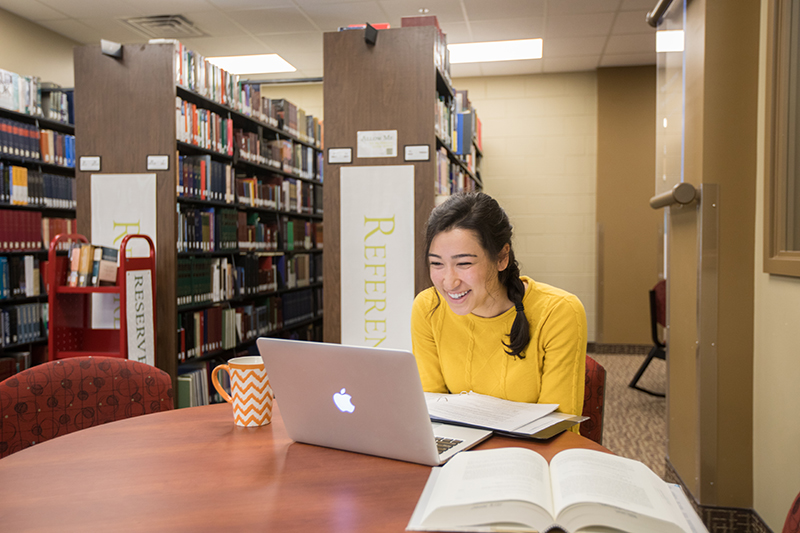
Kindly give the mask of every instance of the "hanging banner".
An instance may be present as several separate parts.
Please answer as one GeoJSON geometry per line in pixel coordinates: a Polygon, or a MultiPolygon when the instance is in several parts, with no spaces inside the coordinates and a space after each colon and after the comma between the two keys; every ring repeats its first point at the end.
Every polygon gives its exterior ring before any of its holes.
{"type": "MultiPolygon", "coordinates": [[[[123,237],[128,234],[146,234],[156,243],[156,174],[92,174],[91,179],[91,204],[92,208],[91,225],[92,244],[107,246],[119,249],[123,237]]],[[[119,295],[94,294],[92,300],[92,327],[96,329],[120,329],[120,309],[119,295]]],[[[149,245],[142,239],[133,239],[127,249],[128,257],[149,257],[149,245]]],[[[126,279],[118,282],[125,283],[126,279]]]]}
{"type": "Polygon", "coordinates": [[[150,270],[126,271],[126,319],[128,358],[150,365],[155,367],[155,325],[153,313],[153,284],[150,270]]]}
{"type": "Polygon", "coordinates": [[[414,165],[398,166],[375,166],[343,167],[340,171],[341,249],[341,344],[411,350],[410,317],[415,292],[414,281],[414,165]]]}

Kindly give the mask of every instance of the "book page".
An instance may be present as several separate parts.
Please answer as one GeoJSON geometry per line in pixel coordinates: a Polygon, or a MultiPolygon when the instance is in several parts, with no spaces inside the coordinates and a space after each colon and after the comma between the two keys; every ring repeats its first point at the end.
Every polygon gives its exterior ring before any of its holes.
{"type": "Polygon", "coordinates": [[[647,522],[647,531],[683,531],[684,520],[665,483],[645,465],[637,461],[593,450],[573,449],[561,452],[552,459],[550,465],[551,470],[554,510],[560,524],[571,529],[576,529],[589,524],[615,525],[621,529],[631,529],[642,530],[641,517],[648,517],[665,523],[647,522]],[[629,512],[617,512],[612,509],[605,509],[605,514],[597,507],[582,509],[578,504],[587,502],[612,506],[629,512]],[[603,513],[614,520],[607,523],[592,521],[603,513]]]}
{"type": "Polygon", "coordinates": [[[499,448],[486,450],[461,452],[449,461],[441,470],[424,514],[423,523],[427,526],[441,526],[468,525],[517,522],[544,527],[552,523],[552,500],[550,491],[549,470],[547,462],[541,455],[528,449],[520,448],[499,448]]]}
{"type": "Polygon", "coordinates": [[[513,431],[555,411],[559,404],[535,404],[511,401],[475,393],[453,394],[426,393],[425,394],[429,415],[433,418],[445,421],[451,421],[505,431],[513,431]]]}

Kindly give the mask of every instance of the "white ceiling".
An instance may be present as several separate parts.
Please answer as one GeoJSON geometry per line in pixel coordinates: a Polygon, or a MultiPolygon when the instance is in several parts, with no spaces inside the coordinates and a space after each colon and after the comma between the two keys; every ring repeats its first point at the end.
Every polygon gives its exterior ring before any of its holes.
{"type": "Polygon", "coordinates": [[[543,37],[543,60],[452,65],[452,77],[504,75],[592,70],[598,67],[656,64],[655,31],[645,21],[645,14],[655,6],[657,0],[366,0],[352,1],[330,0],[0,0],[0,8],[27,19],[80,43],[97,43],[102,39],[128,44],[145,42],[149,37],[129,27],[123,19],[151,15],[183,15],[206,36],[179,39],[188,47],[206,56],[277,53],[297,68],[297,72],[271,75],[248,75],[252,79],[322,77],[322,34],[349,24],[387,22],[393,27],[400,27],[401,17],[417,15],[425,7],[430,15],[436,15],[449,43],[457,43],[543,37]]]}

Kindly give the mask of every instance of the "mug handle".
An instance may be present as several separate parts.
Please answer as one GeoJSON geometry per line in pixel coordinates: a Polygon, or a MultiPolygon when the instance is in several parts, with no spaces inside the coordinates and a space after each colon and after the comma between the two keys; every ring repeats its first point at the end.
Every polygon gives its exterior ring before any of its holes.
{"type": "Polygon", "coordinates": [[[216,366],[211,375],[213,384],[218,393],[221,395],[226,402],[231,403],[232,399],[230,395],[224,390],[219,381],[217,375],[219,371],[224,369],[230,376],[230,367],[226,364],[216,366]]]}

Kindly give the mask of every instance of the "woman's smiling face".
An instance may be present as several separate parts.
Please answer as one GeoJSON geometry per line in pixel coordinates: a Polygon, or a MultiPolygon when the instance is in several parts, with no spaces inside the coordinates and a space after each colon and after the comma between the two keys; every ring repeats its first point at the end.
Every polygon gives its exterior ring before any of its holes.
{"type": "Polygon", "coordinates": [[[474,232],[458,228],[439,233],[432,239],[428,257],[430,276],[435,288],[457,315],[466,315],[470,313],[483,317],[497,316],[512,307],[505,288],[499,284],[498,272],[504,270],[508,264],[508,244],[496,262],[488,257],[474,232]]]}

